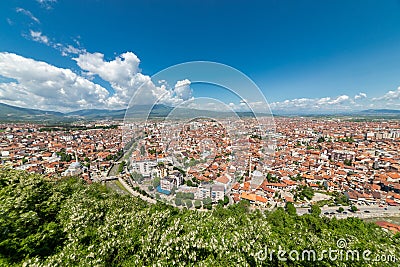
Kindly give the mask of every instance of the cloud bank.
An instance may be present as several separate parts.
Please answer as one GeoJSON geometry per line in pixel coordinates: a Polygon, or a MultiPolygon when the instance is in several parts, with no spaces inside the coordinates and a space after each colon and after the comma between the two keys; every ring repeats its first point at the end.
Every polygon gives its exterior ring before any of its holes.
{"type": "MultiPolygon", "coordinates": [[[[11,80],[6,82],[0,82],[0,98],[2,102],[17,106],[50,110],[67,111],[79,109],[92,108],[123,109],[127,107],[131,98],[140,87],[141,89],[141,98],[139,99],[141,104],[151,104],[161,97],[161,103],[172,105],[178,104],[190,98],[192,93],[189,80],[177,81],[175,88],[169,88],[164,84],[157,86],[152,82],[150,76],[142,74],[139,67],[140,61],[138,57],[131,52],[124,53],[109,61],[105,60],[103,54],[97,53],[85,53],[74,59],[80,68],[85,72],[84,76],[78,75],[71,70],[54,66],[42,61],[38,61],[12,53],[2,52],[0,56],[0,76],[11,80]],[[97,76],[111,85],[113,92],[92,81],[89,76],[97,76]]],[[[41,34],[36,34],[36,38],[41,38],[41,34]]]]}
{"type": "MultiPolygon", "coordinates": [[[[58,47],[60,51],[77,55],[72,58],[80,69],[78,74],[70,69],[57,67],[45,62],[28,58],[12,53],[0,52],[0,102],[23,107],[62,111],[68,111],[91,108],[108,109],[123,109],[128,106],[132,96],[136,95],[134,104],[144,105],[148,104],[161,103],[171,106],[176,106],[194,98],[190,79],[177,80],[173,86],[169,86],[166,81],[153,82],[150,76],[143,74],[140,68],[140,59],[132,52],[123,53],[111,59],[106,59],[103,53],[90,53],[83,49],[79,49],[72,46],[65,46],[53,42],[39,31],[31,31],[31,37],[36,41],[51,46],[58,47]],[[97,83],[98,78],[110,85],[106,88],[97,83]]],[[[275,113],[334,113],[373,108],[399,108],[400,92],[400,87],[396,90],[391,90],[380,96],[371,98],[365,93],[361,92],[353,96],[346,95],[330,96],[318,98],[300,98],[283,100],[270,103],[271,110],[275,113]]],[[[264,112],[266,107],[259,107],[263,102],[256,102],[248,103],[243,100],[237,103],[230,103],[223,107],[214,103],[201,103],[191,102],[192,108],[214,110],[224,110],[228,107],[236,111],[247,111],[250,105],[256,112],[258,108],[264,112]]]]}

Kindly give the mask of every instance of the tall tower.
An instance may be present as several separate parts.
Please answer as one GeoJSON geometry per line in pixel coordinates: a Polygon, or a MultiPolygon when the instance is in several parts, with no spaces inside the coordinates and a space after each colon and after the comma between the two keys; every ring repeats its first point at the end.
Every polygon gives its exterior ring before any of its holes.
{"type": "Polygon", "coordinates": [[[249,178],[251,178],[252,166],[252,160],[251,155],[250,153],[249,160],[249,178]]]}

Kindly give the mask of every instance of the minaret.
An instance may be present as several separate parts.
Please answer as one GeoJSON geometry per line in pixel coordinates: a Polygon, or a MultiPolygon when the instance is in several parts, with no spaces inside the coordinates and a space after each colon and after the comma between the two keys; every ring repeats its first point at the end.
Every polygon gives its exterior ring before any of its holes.
{"type": "Polygon", "coordinates": [[[251,178],[252,166],[251,154],[249,157],[249,178],[251,178]]]}

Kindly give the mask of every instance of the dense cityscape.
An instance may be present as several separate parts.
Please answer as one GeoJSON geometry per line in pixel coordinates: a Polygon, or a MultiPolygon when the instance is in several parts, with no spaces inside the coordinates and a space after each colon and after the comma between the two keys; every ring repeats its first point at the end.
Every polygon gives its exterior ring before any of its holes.
{"type": "Polygon", "coordinates": [[[293,203],[299,214],[306,212],[314,203],[322,208],[325,216],[335,216],[339,218],[350,216],[369,217],[399,215],[400,197],[399,153],[400,127],[396,120],[358,121],[347,118],[323,118],[279,117],[275,119],[276,129],[273,135],[274,142],[260,143],[268,136],[255,132],[252,119],[245,119],[242,128],[235,123],[236,132],[247,133],[240,136],[243,152],[248,144],[247,153],[239,153],[239,142],[233,142],[224,126],[226,121],[219,122],[203,120],[192,122],[179,132],[180,144],[166,149],[166,139],[171,140],[173,131],[167,127],[174,124],[144,122],[137,124],[136,128],[143,128],[146,135],[124,148],[122,137],[125,129],[133,127],[116,121],[107,121],[66,126],[49,127],[44,125],[29,123],[2,124],[0,132],[1,166],[46,175],[50,177],[79,176],[88,183],[121,180],[123,186],[134,188],[146,196],[177,206],[195,209],[211,209],[213,204],[223,203],[227,205],[245,200],[254,208],[271,209],[293,203]],[[274,151],[269,159],[264,147],[273,145],[274,151]],[[338,208],[343,205],[349,209],[338,208]]]}

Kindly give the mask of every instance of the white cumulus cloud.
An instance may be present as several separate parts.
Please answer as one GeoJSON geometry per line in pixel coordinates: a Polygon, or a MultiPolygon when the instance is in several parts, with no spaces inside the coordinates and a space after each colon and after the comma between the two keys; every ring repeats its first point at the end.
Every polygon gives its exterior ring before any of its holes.
{"type": "Polygon", "coordinates": [[[307,112],[330,111],[339,111],[350,110],[352,106],[354,101],[350,97],[346,95],[342,95],[332,98],[333,97],[314,98],[303,98],[293,99],[289,100],[289,99],[279,102],[274,102],[269,105],[273,111],[284,112],[291,112],[302,111],[307,112]]]}
{"type": "Polygon", "coordinates": [[[76,74],[70,70],[53,66],[45,62],[38,61],[20,56],[12,53],[2,52],[0,55],[0,75],[15,80],[7,83],[0,83],[0,98],[3,103],[25,107],[54,110],[71,110],[85,108],[104,107],[109,94],[107,90],[101,86],[90,81],[76,74]]]}
{"type": "Polygon", "coordinates": [[[97,74],[103,79],[111,83],[115,84],[116,87],[121,84],[129,82],[132,77],[139,72],[139,66],[140,60],[134,53],[130,52],[126,52],[117,57],[111,61],[104,61],[104,55],[100,53],[88,53],[80,54],[77,58],[73,58],[81,69],[87,71],[92,75],[97,74]]]}
{"type": "Polygon", "coordinates": [[[30,35],[33,40],[47,45],[49,44],[49,38],[46,36],[41,33],[43,32],[30,30],[30,35]]]}
{"type": "Polygon", "coordinates": [[[366,93],[364,93],[360,92],[359,94],[355,95],[354,99],[356,100],[359,99],[367,98],[367,97],[366,93]]]}
{"type": "Polygon", "coordinates": [[[341,104],[350,99],[349,96],[345,95],[340,95],[342,96],[339,96],[335,99],[329,102],[329,104],[333,105],[337,104],[341,104]]]}
{"type": "MultiPolygon", "coordinates": [[[[105,61],[103,55],[99,53],[90,54],[86,53],[75,59],[80,67],[91,75],[97,75],[110,84],[115,91],[111,93],[105,88],[85,77],[79,75],[68,69],[56,67],[45,62],[35,60],[11,53],[0,52],[0,77],[5,77],[11,79],[6,82],[0,82],[0,100],[5,103],[25,107],[53,110],[65,111],[89,108],[106,108],[113,109],[126,108],[134,95],[140,88],[140,94],[136,94],[135,100],[139,105],[162,103],[173,106],[181,103],[191,98],[192,93],[189,80],[185,79],[177,82],[174,88],[168,88],[166,84],[156,86],[150,77],[141,73],[139,67],[140,60],[131,52],[124,53],[111,61],[105,61]]],[[[42,34],[35,34],[38,39],[42,34]]]]}
{"type": "Polygon", "coordinates": [[[186,79],[179,81],[175,84],[174,91],[175,94],[178,99],[181,99],[185,101],[191,98],[192,96],[192,90],[190,87],[191,82],[187,79],[186,79]]]}
{"type": "Polygon", "coordinates": [[[178,81],[173,89],[168,89],[166,83],[159,83],[158,87],[152,81],[150,76],[142,74],[139,66],[140,60],[133,52],[126,52],[116,57],[112,60],[108,61],[104,59],[104,54],[100,53],[83,53],[74,59],[79,67],[90,76],[97,75],[105,81],[109,82],[115,92],[108,100],[108,104],[116,106],[125,107],[133,95],[140,89],[134,100],[141,104],[152,104],[159,100],[159,102],[171,105],[175,105],[190,98],[192,91],[190,87],[190,80],[186,80],[178,81]]]}
{"type": "Polygon", "coordinates": [[[383,100],[387,101],[391,101],[400,99],[400,87],[398,87],[397,90],[391,90],[386,93],[382,96],[371,99],[374,101],[379,101],[383,100]]]}

